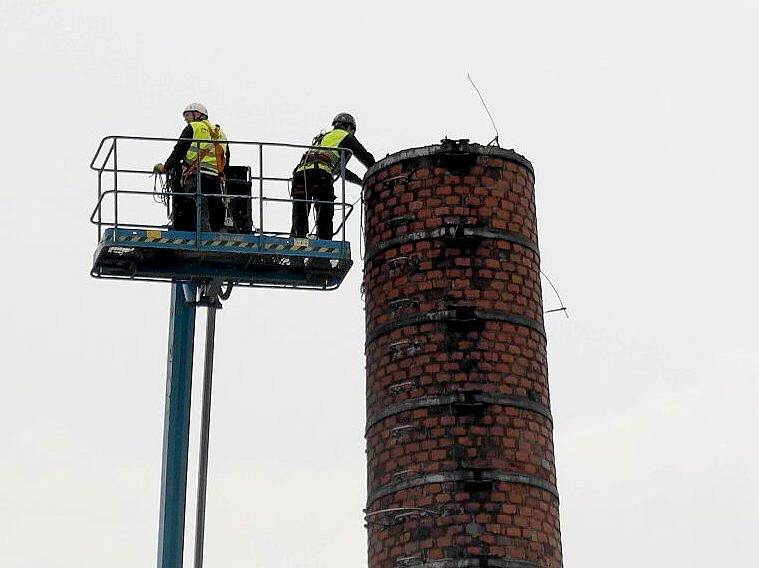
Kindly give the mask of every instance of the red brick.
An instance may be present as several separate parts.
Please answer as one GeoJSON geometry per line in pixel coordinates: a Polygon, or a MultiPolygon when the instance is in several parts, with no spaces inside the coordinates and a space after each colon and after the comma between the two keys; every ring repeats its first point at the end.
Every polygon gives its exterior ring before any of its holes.
{"type": "MultiPolygon", "coordinates": [[[[370,417],[393,405],[427,396],[448,396],[462,389],[524,398],[535,392],[542,404],[549,405],[544,337],[529,327],[485,320],[481,329],[458,329],[444,322],[423,322],[389,331],[367,343],[367,412],[370,417]],[[390,391],[391,385],[414,380],[408,388],[390,391]],[[409,342],[392,349],[390,343],[409,342]]],[[[452,240],[434,239],[410,240],[387,247],[383,254],[366,258],[364,277],[367,332],[372,335],[381,325],[458,306],[479,310],[497,310],[542,321],[539,257],[522,244],[487,238],[476,246],[462,247],[452,240]],[[412,254],[417,260],[414,266],[387,271],[387,260],[412,254]],[[410,297],[417,302],[392,310],[389,301],[410,297]]],[[[562,567],[558,512],[555,496],[540,488],[498,481],[487,496],[466,491],[460,483],[434,483],[397,491],[369,503],[369,511],[387,508],[439,508],[447,514],[407,519],[400,528],[369,526],[369,568],[397,568],[397,558],[425,553],[430,560],[450,557],[452,545],[462,547],[466,554],[531,559],[535,564],[562,567]],[[466,526],[476,521],[485,531],[475,535],[466,532],[466,526]],[[413,528],[429,527],[429,536],[413,528]]],[[[369,491],[418,475],[450,472],[475,466],[531,475],[555,484],[551,423],[540,414],[517,407],[490,405],[477,415],[458,414],[454,406],[439,405],[392,414],[373,425],[367,433],[369,491]],[[414,426],[393,437],[391,429],[406,425],[414,426]]],[[[380,169],[367,178],[366,195],[377,195],[367,203],[366,243],[369,249],[396,237],[461,223],[509,231],[535,241],[537,236],[532,173],[521,163],[502,156],[478,155],[476,165],[468,172],[447,172],[445,162],[432,158],[414,158],[380,169]],[[390,218],[412,213],[416,218],[400,225],[386,224],[390,218]],[[382,180],[401,175],[404,179],[386,184],[382,180]]]]}

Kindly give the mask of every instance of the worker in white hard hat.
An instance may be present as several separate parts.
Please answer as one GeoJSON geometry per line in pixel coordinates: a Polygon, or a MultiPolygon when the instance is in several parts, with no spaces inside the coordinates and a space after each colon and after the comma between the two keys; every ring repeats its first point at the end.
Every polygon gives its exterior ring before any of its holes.
{"type": "MultiPolygon", "coordinates": [[[[339,113],[333,118],[331,130],[316,136],[312,142],[312,146],[319,146],[324,149],[312,149],[305,152],[293,173],[292,188],[293,207],[291,237],[305,237],[308,229],[308,216],[312,200],[315,204],[317,239],[331,240],[333,236],[334,201],[336,197],[334,192],[333,181],[341,175],[341,156],[337,148],[349,149],[352,153],[347,155],[346,163],[352,154],[368,169],[376,162],[374,158],[356,138],[356,122],[353,116],[347,113],[339,113]]],[[[362,185],[362,178],[346,169],[345,181],[362,185]]]]}
{"type": "MultiPolygon", "coordinates": [[[[229,146],[226,142],[227,138],[219,125],[211,123],[208,119],[208,111],[202,103],[191,103],[183,110],[183,117],[187,123],[170,155],[164,163],[155,164],[154,171],[158,173],[172,173],[173,182],[171,189],[173,193],[190,194],[196,193],[198,177],[200,180],[200,194],[219,194],[223,193],[224,171],[225,165],[229,163],[229,146]],[[209,142],[194,142],[194,140],[209,140],[209,142]]],[[[174,196],[173,200],[172,215],[172,225],[175,230],[196,231],[196,206],[194,198],[174,196]]],[[[224,227],[225,211],[223,199],[217,196],[202,199],[200,230],[217,232],[224,227]]]]}

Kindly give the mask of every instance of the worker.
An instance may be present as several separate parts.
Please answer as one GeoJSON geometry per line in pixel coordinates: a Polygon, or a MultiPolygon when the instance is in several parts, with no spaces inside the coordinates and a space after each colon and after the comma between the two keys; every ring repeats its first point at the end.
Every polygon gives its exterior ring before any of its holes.
{"type": "MultiPolygon", "coordinates": [[[[346,156],[346,164],[351,155],[336,150],[310,149],[304,153],[300,162],[293,172],[292,190],[293,207],[291,237],[306,237],[308,229],[308,218],[311,202],[315,202],[317,239],[331,240],[333,236],[333,223],[335,194],[332,181],[341,175],[341,154],[346,156]]],[[[340,113],[334,117],[331,130],[315,137],[311,145],[329,148],[342,148],[350,150],[365,167],[369,168],[375,163],[375,159],[355,137],[356,122],[353,116],[347,113],[340,113]]],[[[362,185],[362,179],[354,173],[345,169],[345,181],[362,185]]]]}
{"type": "MultiPolygon", "coordinates": [[[[197,190],[197,181],[200,180],[200,194],[223,194],[225,164],[229,163],[229,149],[226,136],[218,124],[212,124],[208,119],[208,111],[202,103],[191,103],[183,110],[183,118],[187,123],[171,153],[164,163],[155,164],[154,173],[173,173],[175,182],[170,189],[174,195],[172,214],[173,228],[177,230],[196,231],[196,207],[195,198],[178,196],[175,194],[195,194],[197,190]],[[213,142],[193,142],[193,140],[213,140],[213,142]]],[[[218,232],[224,228],[226,214],[223,197],[202,197],[200,230],[218,232]]]]}

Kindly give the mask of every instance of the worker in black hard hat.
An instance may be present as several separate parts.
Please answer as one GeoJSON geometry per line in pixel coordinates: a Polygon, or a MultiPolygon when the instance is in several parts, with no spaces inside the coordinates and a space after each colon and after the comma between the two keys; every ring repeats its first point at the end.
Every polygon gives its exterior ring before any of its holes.
{"type": "MultiPolygon", "coordinates": [[[[356,122],[353,116],[347,113],[340,113],[334,117],[331,130],[314,138],[312,145],[323,147],[306,151],[293,173],[292,192],[293,204],[291,237],[306,237],[308,230],[308,218],[311,202],[315,202],[317,239],[331,240],[333,236],[334,196],[333,180],[341,174],[341,152],[327,148],[344,148],[350,150],[367,169],[375,163],[375,159],[355,137],[356,122]]],[[[345,169],[345,181],[362,185],[362,179],[354,173],[345,169]]]]}
{"type": "MultiPolygon", "coordinates": [[[[191,103],[183,110],[183,117],[187,124],[166,162],[157,164],[154,168],[155,173],[171,173],[173,181],[171,191],[176,194],[196,194],[196,180],[200,178],[202,194],[221,194],[223,190],[224,168],[229,162],[229,149],[226,136],[218,124],[211,123],[208,119],[208,111],[202,103],[191,103]],[[193,142],[193,140],[212,140],[212,142],[193,142]]],[[[196,231],[196,205],[194,197],[173,196],[172,225],[175,230],[196,231]]],[[[217,232],[224,227],[225,215],[225,207],[221,197],[203,197],[201,207],[201,230],[217,232]]]]}

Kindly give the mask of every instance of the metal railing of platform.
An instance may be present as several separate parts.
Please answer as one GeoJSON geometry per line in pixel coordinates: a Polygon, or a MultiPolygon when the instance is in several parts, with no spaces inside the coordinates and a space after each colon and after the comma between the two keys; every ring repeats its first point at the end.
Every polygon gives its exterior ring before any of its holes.
{"type": "MultiPolygon", "coordinates": [[[[238,199],[251,201],[251,218],[254,204],[257,204],[258,221],[253,223],[252,233],[261,236],[290,236],[290,232],[266,228],[267,206],[286,203],[331,204],[340,212],[340,223],[333,233],[332,240],[343,243],[347,242],[346,225],[358,200],[351,203],[346,200],[346,164],[352,153],[349,149],[273,142],[223,140],[223,144],[251,149],[256,158],[254,166],[246,165],[250,170],[251,195],[231,195],[227,193],[201,193],[201,169],[197,168],[191,175],[196,176],[195,193],[181,193],[162,187],[160,191],[131,189],[126,180],[138,176],[154,175],[153,170],[119,166],[120,149],[128,144],[149,143],[176,143],[181,140],[190,140],[197,153],[201,153],[201,144],[220,142],[209,139],[190,139],[137,136],[109,135],[101,140],[89,166],[97,175],[97,202],[90,216],[90,222],[98,227],[98,242],[102,237],[104,228],[123,229],[148,229],[165,230],[170,228],[170,223],[146,223],[120,218],[120,200],[144,197],[158,198],[166,204],[170,198],[180,198],[194,199],[196,207],[195,234],[200,235],[202,219],[201,209],[203,200],[210,198],[222,198],[227,203],[238,199]],[[264,166],[271,152],[281,152],[289,149],[304,152],[315,150],[338,151],[339,163],[336,179],[339,178],[339,200],[322,200],[293,198],[291,193],[292,175],[268,175],[264,166]],[[272,184],[287,187],[287,197],[277,197],[270,194],[272,184]],[[105,202],[112,198],[112,217],[105,218],[104,206],[105,202]],[[254,193],[253,185],[258,189],[254,193]]],[[[200,239],[196,238],[196,245],[200,248],[200,239]]]]}

